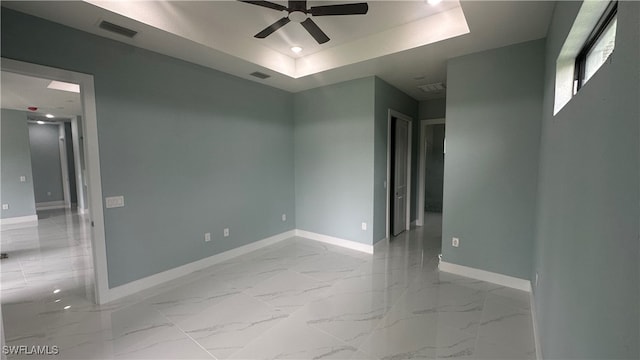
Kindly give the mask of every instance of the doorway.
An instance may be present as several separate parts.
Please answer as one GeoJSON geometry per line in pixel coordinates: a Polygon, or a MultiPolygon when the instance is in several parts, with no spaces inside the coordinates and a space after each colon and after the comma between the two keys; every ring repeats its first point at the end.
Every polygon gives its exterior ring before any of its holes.
{"type": "MultiPolygon", "coordinates": [[[[32,118],[33,126],[47,126],[57,130],[58,136],[55,149],[60,162],[57,172],[63,179],[61,204],[61,208],[53,209],[40,209],[37,214],[43,221],[5,226],[3,221],[2,233],[15,227],[32,228],[23,232],[31,232],[38,236],[41,226],[56,233],[46,239],[54,246],[45,246],[35,251],[48,251],[46,259],[52,263],[30,264],[35,269],[42,268],[46,281],[33,281],[38,287],[36,292],[23,292],[31,296],[51,290],[55,294],[77,294],[77,290],[83,290],[88,300],[99,303],[107,302],[109,297],[104,236],[104,222],[99,160],[95,95],[92,76],[85,74],[2,58],[2,73],[28,77],[44,81],[49,85],[42,91],[73,91],[52,88],[53,83],[61,83],[74,86],[82,110],[55,124],[51,123],[52,118],[48,112],[40,114],[44,117],[40,119],[32,118]],[[87,261],[78,261],[68,264],[60,259],[69,253],[72,257],[83,258],[87,261]],[[64,281],[66,273],[81,277],[82,281],[64,281]],[[69,213],[69,205],[75,200],[81,209],[69,213]],[[91,267],[90,273],[78,274],[78,270],[87,265],[91,267]],[[61,270],[59,276],[52,276],[53,270],[57,265],[61,270]],[[76,191],[72,194],[71,182],[76,182],[76,191]],[[61,283],[65,286],[56,286],[52,283],[61,283]],[[63,234],[75,236],[65,238],[63,234]],[[79,283],[84,289],[77,289],[79,283]],[[61,162],[66,162],[66,169],[61,162]],[[72,175],[71,168],[76,168],[72,175]],[[89,212],[84,216],[79,214],[89,212]],[[53,290],[48,288],[54,286],[53,290]]],[[[23,295],[17,286],[13,296],[14,301],[23,295]]],[[[63,104],[51,109],[61,112],[63,108],[71,104],[63,104]]],[[[16,249],[14,259],[26,251],[22,249],[16,249]]],[[[3,302],[10,297],[8,293],[3,291],[3,302]]],[[[29,240],[23,243],[15,246],[29,245],[29,240]]],[[[36,111],[28,110],[32,116],[36,111]]],[[[9,251],[9,261],[13,257],[9,251]]],[[[10,238],[3,236],[4,241],[10,238]]]]}
{"type": "MultiPolygon", "coordinates": [[[[72,123],[76,121],[76,117],[58,113],[56,117],[46,118],[42,112],[29,112],[27,116],[27,122],[34,194],[36,210],[72,209],[81,214],[86,213],[86,207],[84,201],[84,172],[85,166],[82,160],[83,150],[79,145],[79,139],[83,138],[78,132],[79,125],[74,126],[72,123]]],[[[9,86],[20,80],[31,81],[33,86],[38,83],[46,83],[46,79],[39,79],[3,72],[3,79],[10,78],[9,86]]],[[[80,103],[79,95],[67,95],[70,101],[80,103]]],[[[69,111],[76,111],[81,112],[81,106],[75,105],[69,111]]],[[[9,88],[10,92],[14,93],[21,89],[9,88]]],[[[36,95],[30,99],[37,99],[36,95]]]]}
{"type": "Polygon", "coordinates": [[[386,237],[390,238],[410,229],[411,181],[411,118],[395,111],[389,110],[388,118],[387,175],[387,210],[386,237]]]}
{"type": "Polygon", "coordinates": [[[425,217],[441,219],[442,211],[442,206],[444,178],[444,169],[446,150],[446,131],[445,118],[440,119],[421,120],[421,146],[419,156],[419,166],[418,213],[416,224],[419,226],[426,226],[428,222],[425,217]]]}

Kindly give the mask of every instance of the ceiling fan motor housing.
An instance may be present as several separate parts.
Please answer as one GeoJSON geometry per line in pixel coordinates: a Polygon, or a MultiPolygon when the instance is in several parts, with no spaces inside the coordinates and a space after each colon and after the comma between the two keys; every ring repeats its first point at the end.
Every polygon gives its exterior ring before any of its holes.
{"type": "Polygon", "coordinates": [[[306,20],[307,19],[307,15],[305,12],[299,11],[296,10],[289,13],[288,17],[291,21],[295,22],[300,23],[306,20]]]}

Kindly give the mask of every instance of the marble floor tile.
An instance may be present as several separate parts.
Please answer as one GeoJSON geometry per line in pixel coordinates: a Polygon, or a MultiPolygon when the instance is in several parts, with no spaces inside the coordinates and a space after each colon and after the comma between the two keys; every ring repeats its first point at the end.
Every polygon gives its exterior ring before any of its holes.
{"type": "Polygon", "coordinates": [[[287,270],[266,280],[261,282],[255,286],[246,290],[246,293],[272,306],[280,308],[290,312],[295,310],[303,306],[309,302],[318,299],[326,293],[331,286],[331,284],[317,280],[293,271],[287,270]]]}
{"type": "Polygon", "coordinates": [[[475,345],[476,336],[471,334],[441,325],[433,318],[426,318],[415,316],[406,318],[389,318],[382,321],[360,347],[360,351],[384,360],[391,360],[423,358],[429,359],[444,358],[472,358],[475,345]]]}
{"type": "Polygon", "coordinates": [[[534,352],[528,351],[522,351],[521,349],[513,348],[503,345],[499,345],[481,340],[479,340],[476,345],[475,355],[475,359],[482,360],[532,360],[536,358],[534,352]]]}
{"type": "Polygon", "coordinates": [[[535,354],[535,347],[533,333],[533,327],[530,310],[521,308],[509,306],[500,301],[495,301],[487,296],[478,332],[478,340],[484,342],[494,344],[503,347],[518,349],[525,354],[535,354]]]}
{"type": "Polygon", "coordinates": [[[42,214],[39,223],[2,227],[0,241],[3,249],[10,249],[10,258],[0,263],[1,299],[5,338],[8,345],[57,345],[61,352],[56,358],[73,359],[360,359],[380,360],[466,358],[487,359],[534,359],[535,355],[528,293],[437,271],[440,240],[440,216],[428,214],[425,227],[405,232],[390,241],[378,242],[373,255],[297,237],[291,238],[104,305],[92,303],[93,285],[92,257],[86,218],[64,211],[49,211],[42,214]]]}
{"type": "Polygon", "coordinates": [[[369,335],[389,310],[390,306],[384,297],[370,293],[337,293],[312,302],[294,314],[295,318],[309,326],[323,331],[347,343],[356,347],[369,335]]]}
{"type": "Polygon", "coordinates": [[[309,261],[300,262],[297,264],[292,266],[291,269],[302,274],[324,282],[334,282],[348,275],[358,269],[365,261],[361,259],[346,255],[330,252],[329,252],[309,261]]]}
{"type": "Polygon", "coordinates": [[[213,281],[202,280],[180,286],[149,298],[144,301],[152,307],[174,322],[178,322],[182,320],[199,314],[204,310],[233,296],[241,293],[240,290],[230,288],[221,283],[213,283],[213,281]]]}
{"type": "Polygon", "coordinates": [[[480,323],[486,294],[482,291],[451,284],[434,287],[415,287],[413,283],[394,306],[388,317],[390,321],[412,317],[420,318],[437,323],[438,325],[453,328],[459,331],[475,334],[480,323]]]}
{"type": "Polygon", "coordinates": [[[281,321],[289,316],[286,312],[268,305],[250,296],[241,293],[231,296],[224,300],[200,311],[192,316],[183,319],[176,322],[177,326],[217,358],[222,359],[241,349],[252,340],[281,321]]]}
{"type": "Polygon", "coordinates": [[[234,354],[229,358],[236,359],[337,359],[350,359],[355,357],[358,349],[341,341],[318,330],[312,328],[297,319],[292,318],[284,321],[274,327],[250,343],[243,349],[234,354]]]}
{"type": "Polygon", "coordinates": [[[528,310],[530,309],[530,294],[527,292],[515,289],[505,287],[501,286],[493,286],[487,291],[488,295],[487,296],[493,301],[502,303],[506,305],[528,310]]]}

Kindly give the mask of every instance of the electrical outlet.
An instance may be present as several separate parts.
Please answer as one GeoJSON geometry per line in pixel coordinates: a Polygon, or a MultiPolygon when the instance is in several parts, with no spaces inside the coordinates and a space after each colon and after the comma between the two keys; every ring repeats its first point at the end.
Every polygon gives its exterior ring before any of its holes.
{"type": "Polygon", "coordinates": [[[362,230],[367,230],[367,224],[366,222],[362,222],[361,226],[362,230]]]}
{"type": "Polygon", "coordinates": [[[9,204],[2,204],[2,210],[8,210],[9,208],[9,204]]]}
{"type": "Polygon", "coordinates": [[[455,237],[453,237],[452,240],[452,246],[455,247],[459,247],[459,238],[455,237]]]}
{"type": "Polygon", "coordinates": [[[204,236],[204,241],[206,242],[210,242],[211,240],[211,233],[205,233],[204,236]]]}
{"type": "Polygon", "coordinates": [[[106,208],[111,208],[124,207],[125,205],[123,196],[114,196],[112,197],[106,197],[105,200],[105,204],[106,208]]]}
{"type": "Polygon", "coordinates": [[[284,223],[287,219],[286,213],[285,215],[283,212],[282,216],[282,220],[284,223]]]}
{"type": "Polygon", "coordinates": [[[229,228],[225,228],[223,231],[224,238],[225,237],[229,237],[230,233],[229,228]]]}
{"type": "Polygon", "coordinates": [[[26,182],[26,176],[20,176],[20,182],[26,182]]]}
{"type": "Polygon", "coordinates": [[[51,196],[53,194],[51,192],[47,192],[47,196],[51,196]]]}

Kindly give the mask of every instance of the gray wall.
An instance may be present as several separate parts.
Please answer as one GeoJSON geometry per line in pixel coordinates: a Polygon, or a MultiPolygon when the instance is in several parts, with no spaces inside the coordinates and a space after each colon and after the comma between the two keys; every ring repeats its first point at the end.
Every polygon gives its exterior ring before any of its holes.
{"type": "Polygon", "coordinates": [[[639,163],[638,150],[639,138],[640,60],[640,3],[629,1],[619,1],[616,48],[609,63],[605,63],[580,91],[557,115],[553,116],[555,61],[581,4],[570,2],[557,2],[547,41],[544,107],[541,142],[539,193],[535,269],[540,275],[539,287],[535,291],[539,330],[544,357],[550,359],[638,359],[640,338],[639,259],[639,163]]]}
{"type": "Polygon", "coordinates": [[[35,199],[36,203],[43,203],[57,201],[64,201],[63,183],[59,145],[60,132],[58,124],[42,124],[44,125],[30,123],[28,126],[31,152],[31,160],[33,175],[35,199]]]}
{"type": "Polygon", "coordinates": [[[443,235],[442,252],[444,261],[517,277],[529,279],[531,274],[535,218],[539,144],[544,67],[544,40],[539,40],[456,58],[448,62],[447,121],[447,149],[444,178],[443,235]],[[452,248],[451,237],[460,237],[460,248],[452,248]]]}
{"type": "Polygon", "coordinates": [[[372,245],[373,204],[374,144],[374,77],[369,77],[301,92],[294,95],[295,143],[295,194],[296,224],[299,229],[359,242],[372,245]],[[367,222],[368,226],[366,232],[361,229],[361,222],[367,222]]]}
{"type": "Polygon", "coordinates": [[[210,256],[294,228],[294,195],[292,94],[169,57],[106,39],[3,8],[2,12],[1,51],[4,57],[92,74],[95,84],[103,196],[124,195],[126,207],[104,211],[109,285],[113,287],[210,256]],[[212,232],[213,242],[203,243],[204,232],[212,232]],[[230,227],[231,237],[222,238],[223,227],[230,227]],[[287,223],[280,220],[282,212],[288,215],[287,223]]]}
{"type": "Polygon", "coordinates": [[[419,104],[419,120],[430,119],[434,119],[445,118],[446,112],[446,101],[445,97],[440,99],[433,99],[421,101],[419,104]]]}
{"type": "Polygon", "coordinates": [[[412,175],[410,179],[411,183],[411,210],[410,217],[413,222],[417,216],[417,203],[418,193],[417,189],[418,159],[419,127],[418,112],[418,102],[383,80],[375,77],[375,158],[374,181],[374,227],[373,240],[376,242],[385,238],[386,216],[386,189],[384,185],[387,174],[387,148],[388,126],[388,110],[391,109],[413,118],[412,131],[412,175]]]}
{"type": "Polygon", "coordinates": [[[9,209],[1,211],[0,218],[4,219],[9,218],[36,215],[35,205],[28,130],[26,113],[21,111],[2,109],[0,116],[0,198],[1,204],[9,204],[9,209]],[[26,176],[26,182],[20,182],[20,176],[26,176]]]}

